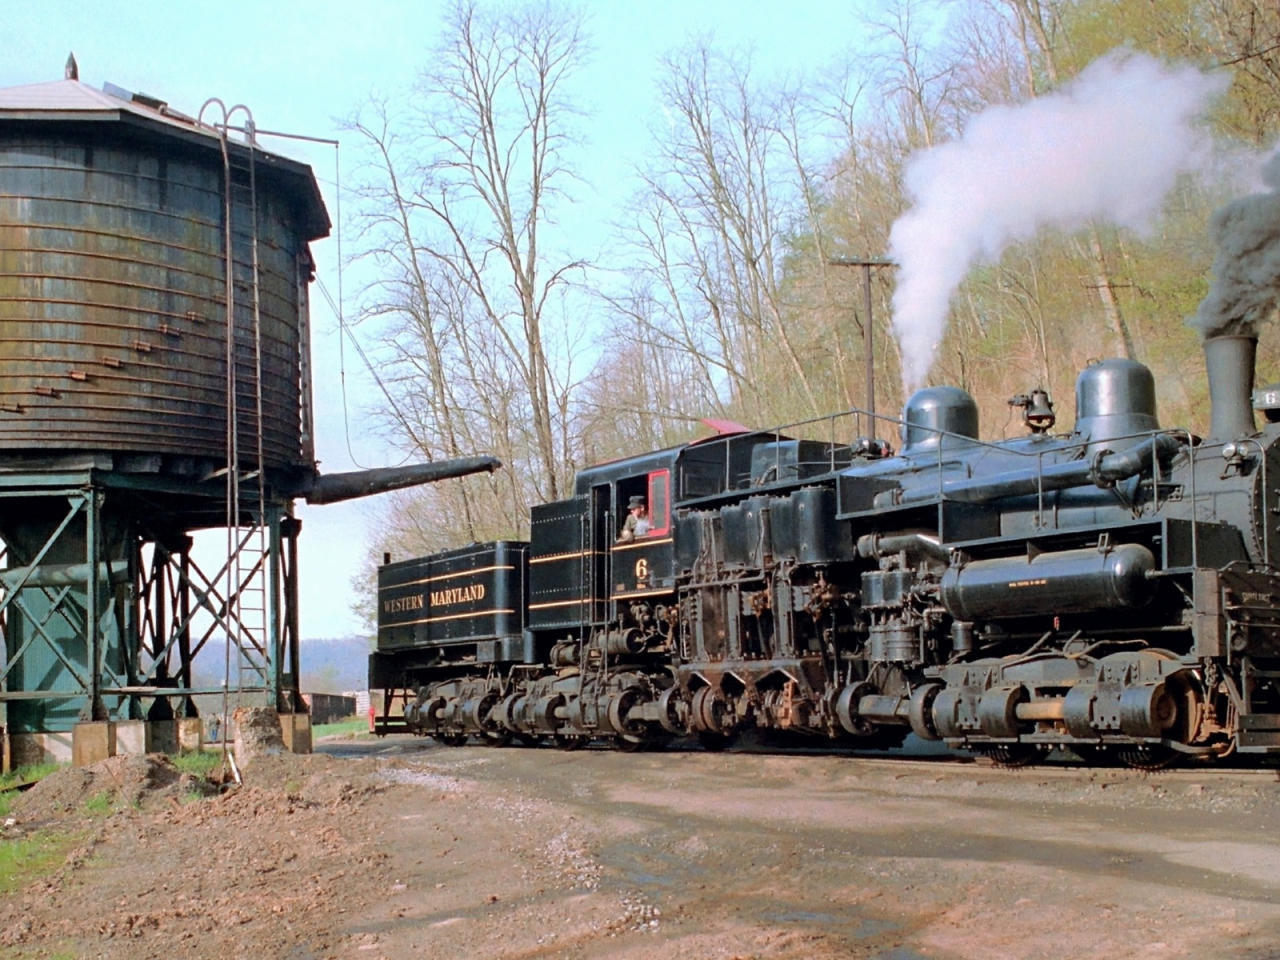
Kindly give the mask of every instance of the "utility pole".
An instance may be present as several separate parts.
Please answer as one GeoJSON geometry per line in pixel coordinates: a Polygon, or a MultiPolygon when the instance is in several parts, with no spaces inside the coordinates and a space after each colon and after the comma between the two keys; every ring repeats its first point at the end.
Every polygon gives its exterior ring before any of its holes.
{"type": "Polygon", "coordinates": [[[875,431],[874,421],[875,417],[874,355],[871,274],[872,268],[897,266],[896,262],[883,258],[869,258],[836,257],[829,260],[828,264],[832,266],[862,267],[864,294],[864,342],[866,389],[866,408],[871,420],[870,434],[874,435],[875,431]]]}

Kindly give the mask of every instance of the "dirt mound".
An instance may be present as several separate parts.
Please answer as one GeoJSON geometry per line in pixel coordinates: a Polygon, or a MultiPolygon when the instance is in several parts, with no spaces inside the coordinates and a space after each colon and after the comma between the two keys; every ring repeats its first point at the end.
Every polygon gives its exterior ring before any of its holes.
{"type": "Polygon", "coordinates": [[[182,775],[165,757],[159,755],[139,756],[114,756],[89,767],[60,770],[44,778],[14,804],[13,813],[18,819],[26,821],[50,819],[79,811],[89,800],[101,797],[116,805],[140,806],[151,796],[189,781],[192,787],[196,778],[182,775]]]}
{"type": "Polygon", "coordinates": [[[365,778],[352,780],[322,773],[309,776],[298,793],[302,802],[315,806],[335,807],[355,801],[376,791],[376,787],[365,778]]]}

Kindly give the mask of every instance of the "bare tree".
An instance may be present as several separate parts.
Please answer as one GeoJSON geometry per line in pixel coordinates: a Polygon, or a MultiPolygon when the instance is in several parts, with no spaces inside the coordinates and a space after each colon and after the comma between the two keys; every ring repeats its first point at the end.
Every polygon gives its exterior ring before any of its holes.
{"type": "Polygon", "coordinates": [[[544,2],[497,10],[459,0],[445,14],[442,37],[408,104],[394,111],[386,102],[371,101],[349,124],[367,149],[360,189],[363,254],[377,261],[380,277],[366,292],[362,318],[376,319],[390,361],[388,381],[401,401],[395,430],[403,441],[431,456],[490,450],[510,468],[504,474],[420,493],[429,500],[450,500],[447,529],[471,537],[520,534],[531,503],[563,497],[577,463],[576,332],[571,322],[577,282],[587,265],[556,226],[554,213],[577,178],[570,159],[579,112],[569,89],[586,52],[581,13],[544,2]]]}
{"type": "Polygon", "coordinates": [[[886,108],[907,149],[931,147],[947,138],[957,127],[958,62],[945,49],[927,45],[923,39],[925,31],[919,21],[921,4],[915,0],[893,0],[869,18],[868,23],[881,49],[873,55],[872,62],[877,66],[878,84],[886,108]]]}
{"type": "Polygon", "coordinates": [[[666,123],[654,127],[655,156],[641,172],[644,194],[626,231],[634,257],[633,295],[616,305],[636,326],[650,351],[676,351],[690,356],[703,385],[700,393],[718,413],[732,412],[747,419],[765,419],[788,404],[776,401],[790,391],[796,395],[796,412],[812,416],[822,411],[804,328],[791,322],[783,281],[789,237],[802,218],[804,189],[792,164],[785,131],[787,117],[780,91],[756,80],[747,56],[722,56],[700,41],[666,59],[660,85],[666,123]]]}
{"type": "Polygon", "coordinates": [[[1269,143],[1280,123],[1280,7],[1270,0],[1206,0],[1207,18],[1213,43],[1215,65],[1231,68],[1235,74],[1233,93],[1242,117],[1234,123],[1239,132],[1258,145],[1269,143]]]}

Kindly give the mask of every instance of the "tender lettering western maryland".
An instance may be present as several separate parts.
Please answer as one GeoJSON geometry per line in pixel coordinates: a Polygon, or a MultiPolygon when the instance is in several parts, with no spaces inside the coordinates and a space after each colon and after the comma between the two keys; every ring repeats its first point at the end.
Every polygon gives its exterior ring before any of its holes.
{"type": "Polygon", "coordinates": [[[484,584],[472,584],[468,586],[452,586],[447,590],[431,590],[431,606],[436,607],[450,607],[457,603],[473,603],[484,598],[484,584]]]}
{"type": "Polygon", "coordinates": [[[425,607],[425,597],[419,594],[383,600],[384,613],[398,613],[417,610],[425,607]]]}
{"type": "Polygon", "coordinates": [[[442,606],[449,606],[461,603],[474,602],[484,599],[486,593],[484,584],[479,583],[466,586],[430,592],[430,603],[433,607],[442,606]]]}
{"type": "MultiPolygon", "coordinates": [[[[484,600],[486,593],[484,584],[477,583],[466,586],[456,587],[430,592],[429,601],[431,607],[445,607],[484,600]]],[[[383,609],[386,614],[409,612],[422,609],[428,605],[428,596],[421,594],[383,600],[383,609]]]]}

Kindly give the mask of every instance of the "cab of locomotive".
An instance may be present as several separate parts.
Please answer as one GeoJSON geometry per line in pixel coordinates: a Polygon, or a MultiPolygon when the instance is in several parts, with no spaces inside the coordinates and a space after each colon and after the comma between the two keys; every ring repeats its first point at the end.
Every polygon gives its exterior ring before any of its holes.
{"type": "Polygon", "coordinates": [[[594,625],[651,621],[654,609],[675,593],[672,526],[673,476],[679,447],[591,466],[578,473],[572,497],[531,508],[528,623],[540,650],[569,637],[586,638],[594,625]],[[642,515],[633,508],[642,503],[642,515]]]}

